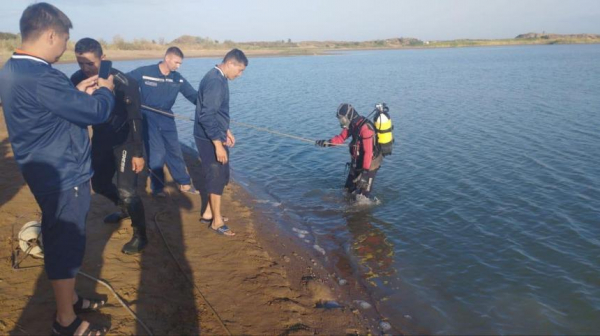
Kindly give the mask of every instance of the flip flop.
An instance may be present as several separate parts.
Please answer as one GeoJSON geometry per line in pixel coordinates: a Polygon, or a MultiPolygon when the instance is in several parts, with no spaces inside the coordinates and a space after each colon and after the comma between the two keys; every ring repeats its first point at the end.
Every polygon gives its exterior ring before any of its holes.
{"type": "MultiPolygon", "coordinates": [[[[64,327],[55,320],[52,327],[51,335],[55,336],[68,335],[74,335],[76,331],[83,322],[79,317],[76,317],[74,321],[68,326],[64,327]]],[[[83,335],[87,335],[101,333],[99,334],[104,335],[108,332],[108,328],[94,324],[90,323],[87,329],[83,333],[83,335]]]]}
{"type": "Polygon", "coordinates": [[[78,300],[77,301],[73,306],[73,308],[76,314],[77,314],[96,311],[103,307],[106,303],[106,300],[97,299],[85,298],[78,296],[78,300]],[[90,302],[88,307],[87,308],[83,308],[84,300],[88,300],[90,302]]]}
{"type": "Polygon", "coordinates": [[[182,190],[180,185],[179,190],[179,191],[183,193],[189,193],[194,195],[198,195],[200,194],[198,190],[192,185],[190,183],[190,188],[186,190],[182,190]]]}
{"type": "Polygon", "coordinates": [[[211,230],[220,235],[228,236],[232,236],[236,234],[235,233],[232,235],[225,234],[228,232],[233,232],[226,226],[228,225],[224,225],[218,228],[219,229],[214,229],[210,228],[211,230]]]}

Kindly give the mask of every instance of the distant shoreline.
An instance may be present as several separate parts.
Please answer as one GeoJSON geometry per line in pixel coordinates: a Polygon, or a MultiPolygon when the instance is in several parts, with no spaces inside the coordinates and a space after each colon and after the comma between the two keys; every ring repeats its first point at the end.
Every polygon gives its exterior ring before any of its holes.
{"type": "MultiPolygon", "coordinates": [[[[171,45],[178,45],[183,51],[186,58],[219,58],[232,48],[236,47],[242,49],[250,57],[277,57],[300,56],[336,54],[336,52],[385,50],[412,50],[450,48],[483,47],[526,46],[533,45],[600,44],[600,39],[571,39],[567,38],[551,39],[536,38],[532,39],[477,40],[460,40],[427,42],[427,44],[388,44],[379,46],[370,42],[302,42],[289,47],[256,47],[263,42],[251,43],[242,43],[218,49],[212,48],[201,48],[197,45],[171,43],[166,45],[153,45],[152,49],[134,49],[126,50],[106,48],[105,53],[108,59],[116,61],[130,60],[163,59],[164,51],[171,45]]],[[[58,63],[75,63],[75,56],[71,46],[65,53],[58,63]]],[[[0,67],[11,57],[13,51],[0,50],[0,67]]]]}

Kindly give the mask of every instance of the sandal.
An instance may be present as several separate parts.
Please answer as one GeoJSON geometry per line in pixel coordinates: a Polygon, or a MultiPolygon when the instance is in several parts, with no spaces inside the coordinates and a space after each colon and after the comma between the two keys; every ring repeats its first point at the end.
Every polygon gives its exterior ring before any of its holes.
{"type": "Polygon", "coordinates": [[[80,296],[78,296],[78,300],[77,301],[73,306],[73,308],[76,314],[91,312],[99,310],[102,307],[106,304],[106,300],[94,299],[84,298],[80,296]],[[83,308],[84,300],[88,300],[89,302],[89,306],[85,308],[83,308]]]}
{"type": "MultiPolygon", "coordinates": [[[[77,330],[83,322],[79,317],[76,317],[74,321],[68,326],[64,327],[55,320],[53,324],[52,329],[51,335],[56,336],[69,336],[74,335],[77,330]]],[[[86,330],[81,334],[85,336],[91,335],[95,335],[100,332],[100,335],[104,335],[108,332],[108,328],[90,323],[86,330]]]]}
{"type": "Polygon", "coordinates": [[[228,236],[230,237],[235,235],[235,233],[229,229],[227,225],[223,225],[216,229],[212,229],[210,226],[209,228],[216,233],[220,235],[228,236]],[[228,233],[232,233],[233,234],[228,234],[228,233]]]}
{"type": "Polygon", "coordinates": [[[183,190],[180,185],[179,190],[179,191],[183,193],[187,193],[195,195],[199,195],[201,193],[191,184],[190,184],[188,189],[183,190]]]}

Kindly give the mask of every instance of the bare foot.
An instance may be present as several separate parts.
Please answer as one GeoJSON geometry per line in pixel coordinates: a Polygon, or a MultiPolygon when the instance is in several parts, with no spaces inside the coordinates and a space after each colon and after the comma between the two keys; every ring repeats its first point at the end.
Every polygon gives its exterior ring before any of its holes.
{"type": "Polygon", "coordinates": [[[235,232],[234,232],[227,227],[229,226],[224,225],[216,226],[212,226],[211,224],[211,229],[215,231],[216,233],[227,236],[234,236],[235,234],[235,232]]]}
{"type": "Polygon", "coordinates": [[[191,185],[180,185],[179,189],[181,192],[195,194],[199,194],[199,192],[191,185]]]}

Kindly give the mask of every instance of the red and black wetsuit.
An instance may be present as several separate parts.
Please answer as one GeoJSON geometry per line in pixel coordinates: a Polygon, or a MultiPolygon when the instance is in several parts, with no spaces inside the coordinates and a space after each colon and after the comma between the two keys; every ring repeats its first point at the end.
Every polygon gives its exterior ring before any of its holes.
{"type": "Polygon", "coordinates": [[[362,117],[358,117],[352,121],[348,129],[343,129],[341,133],[328,141],[331,143],[337,145],[344,143],[347,138],[352,137],[350,145],[351,163],[349,174],[345,186],[349,192],[353,192],[357,189],[354,181],[363,171],[371,180],[370,188],[358,190],[358,192],[368,197],[372,190],[372,186],[376,173],[380,166],[382,157],[380,153],[376,152],[375,147],[375,131],[372,125],[362,117]]]}

